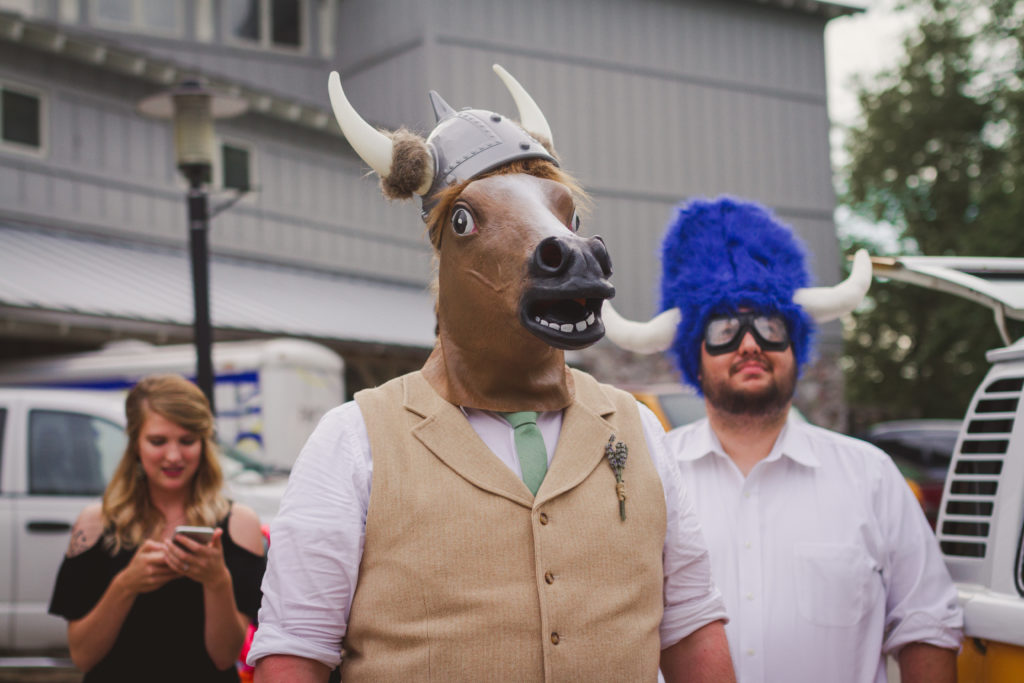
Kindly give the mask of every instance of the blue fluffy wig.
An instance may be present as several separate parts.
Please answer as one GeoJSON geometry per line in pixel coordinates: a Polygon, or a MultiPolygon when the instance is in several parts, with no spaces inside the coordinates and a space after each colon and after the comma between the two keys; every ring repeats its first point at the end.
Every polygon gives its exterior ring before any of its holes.
{"type": "Polygon", "coordinates": [[[670,351],[685,381],[700,392],[699,372],[703,331],[710,315],[734,313],[743,306],[759,312],[781,314],[786,320],[797,365],[800,369],[810,357],[814,325],[812,319],[793,300],[794,291],[809,285],[803,245],[789,227],[779,223],[768,210],[756,204],[724,197],[714,200],[699,199],[678,207],[666,233],[662,247],[661,311],[678,306],[682,314],[682,320],[670,351]]]}

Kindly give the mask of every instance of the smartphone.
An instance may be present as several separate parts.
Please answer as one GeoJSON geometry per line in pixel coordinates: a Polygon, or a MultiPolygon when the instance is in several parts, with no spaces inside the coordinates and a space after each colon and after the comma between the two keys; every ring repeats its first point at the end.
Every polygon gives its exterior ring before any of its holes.
{"type": "Polygon", "coordinates": [[[215,528],[206,526],[194,526],[180,525],[175,528],[175,535],[180,534],[202,544],[209,544],[212,540],[215,528]]]}

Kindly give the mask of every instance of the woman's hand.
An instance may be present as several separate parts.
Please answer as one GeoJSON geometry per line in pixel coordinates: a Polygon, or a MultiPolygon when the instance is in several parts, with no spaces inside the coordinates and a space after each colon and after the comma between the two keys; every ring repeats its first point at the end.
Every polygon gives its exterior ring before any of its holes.
{"type": "Polygon", "coordinates": [[[221,539],[223,528],[217,528],[209,544],[204,544],[180,534],[176,535],[173,541],[165,544],[166,552],[165,557],[167,565],[175,572],[198,582],[207,587],[212,587],[231,579],[225,564],[221,539]]]}
{"type": "Polygon", "coordinates": [[[119,579],[124,589],[134,595],[150,592],[157,589],[178,576],[178,572],[173,569],[167,562],[165,558],[167,544],[162,542],[149,539],[144,541],[137,550],[128,565],[120,573],[119,579]]]}
{"type": "Polygon", "coordinates": [[[225,564],[221,539],[224,532],[223,528],[216,528],[209,544],[204,544],[182,535],[176,535],[173,541],[167,544],[166,560],[169,566],[180,574],[200,583],[203,589],[204,613],[204,640],[208,655],[218,669],[226,669],[232,666],[239,654],[248,624],[248,618],[238,612],[234,597],[232,577],[225,564]]]}

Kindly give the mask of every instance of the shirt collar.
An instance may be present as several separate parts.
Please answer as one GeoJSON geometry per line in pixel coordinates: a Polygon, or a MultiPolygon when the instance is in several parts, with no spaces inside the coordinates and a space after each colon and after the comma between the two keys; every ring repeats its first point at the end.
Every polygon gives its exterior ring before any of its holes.
{"type": "MultiPolygon", "coordinates": [[[[778,460],[782,457],[786,457],[799,464],[809,467],[820,467],[820,460],[814,451],[804,431],[805,423],[801,420],[790,415],[765,462],[778,460]]],[[[685,452],[677,454],[680,460],[695,461],[712,454],[722,457],[728,457],[711,427],[708,419],[704,418],[692,426],[693,431],[691,445],[685,452]]]]}
{"type": "Polygon", "coordinates": [[[680,452],[675,454],[678,459],[685,461],[695,461],[712,454],[725,454],[717,437],[714,433],[706,417],[685,428],[692,431],[692,439],[690,447],[684,449],[680,452]]]}
{"type": "Polygon", "coordinates": [[[767,460],[776,459],[785,456],[797,463],[809,467],[819,467],[821,462],[810,441],[805,431],[807,424],[802,419],[794,417],[791,413],[767,460]]]}

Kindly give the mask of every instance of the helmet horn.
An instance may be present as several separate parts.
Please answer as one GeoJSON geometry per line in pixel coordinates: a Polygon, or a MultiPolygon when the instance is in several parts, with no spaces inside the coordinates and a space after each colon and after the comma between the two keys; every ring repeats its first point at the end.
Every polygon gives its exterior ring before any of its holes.
{"type": "MultiPolygon", "coordinates": [[[[328,89],[333,111],[343,134],[356,152],[381,178],[386,179],[391,173],[394,147],[391,138],[374,128],[359,115],[349,102],[342,88],[337,71],[331,71],[328,82],[328,89]]],[[[429,189],[432,179],[432,171],[427,169],[417,191],[421,195],[429,189]]]]}
{"type": "Polygon", "coordinates": [[[872,266],[870,258],[866,250],[860,249],[855,254],[849,277],[837,285],[830,287],[800,288],[793,294],[793,302],[800,306],[818,323],[823,323],[840,317],[853,311],[860,303],[870,287],[872,276],[872,266]]]}
{"type": "Polygon", "coordinates": [[[503,82],[511,94],[519,112],[520,124],[524,130],[535,135],[543,136],[549,144],[553,145],[553,138],[550,127],[538,105],[518,81],[506,70],[495,63],[492,68],[503,82]]]}
{"type": "MultiPolygon", "coordinates": [[[[861,249],[855,254],[850,276],[842,282],[832,287],[801,288],[794,293],[793,302],[800,306],[818,323],[824,323],[852,312],[865,296],[871,283],[872,271],[871,261],[866,250],[861,249]]],[[[617,313],[610,302],[606,300],[603,305],[602,314],[607,338],[623,349],[643,354],[649,354],[663,351],[671,346],[682,317],[680,308],[668,309],[644,324],[625,319],[617,313]]]]}
{"type": "Polygon", "coordinates": [[[625,319],[616,312],[609,300],[605,300],[602,309],[602,317],[605,327],[606,337],[623,349],[642,354],[651,354],[666,350],[671,346],[682,318],[680,308],[671,308],[661,313],[645,323],[636,322],[625,319]]]}

